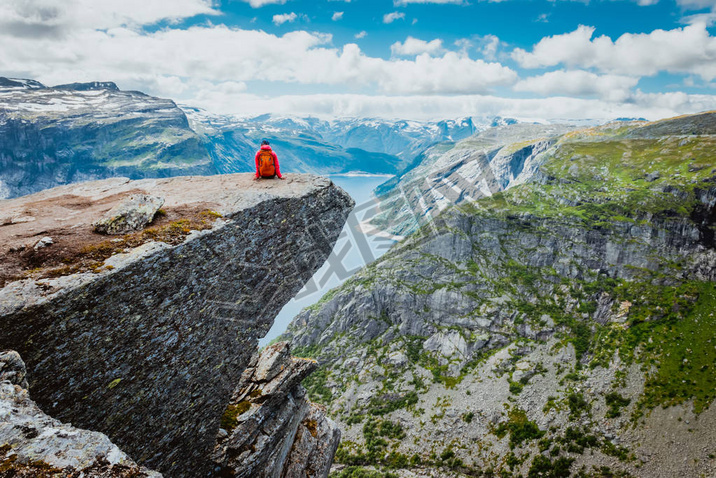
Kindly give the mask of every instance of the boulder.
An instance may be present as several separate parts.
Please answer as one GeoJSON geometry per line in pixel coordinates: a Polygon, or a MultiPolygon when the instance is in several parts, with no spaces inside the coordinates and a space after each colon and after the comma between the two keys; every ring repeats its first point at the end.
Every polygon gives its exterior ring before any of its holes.
{"type": "Polygon", "coordinates": [[[101,219],[94,223],[94,231],[100,233],[114,235],[124,234],[144,229],[152,220],[164,203],[164,198],[141,194],[143,195],[132,195],[114,207],[104,215],[101,219]]]}
{"type": "Polygon", "coordinates": [[[6,381],[14,385],[17,385],[25,389],[29,387],[26,377],[26,367],[19,354],[15,351],[9,350],[0,352],[0,382],[4,382],[6,381]]]}

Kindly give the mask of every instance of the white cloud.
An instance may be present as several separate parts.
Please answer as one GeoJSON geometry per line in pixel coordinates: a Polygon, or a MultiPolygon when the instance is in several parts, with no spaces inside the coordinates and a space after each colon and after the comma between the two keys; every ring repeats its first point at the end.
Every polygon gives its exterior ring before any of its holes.
{"type": "Polygon", "coordinates": [[[565,97],[554,97],[534,99],[521,99],[476,95],[442,96],[378,96],[338,94],[334,95],[289,95],[267,98],[250,95],[236,95],[229,98],[221,97],[215,102],[195,102],[196,105],[218,113],[231,113],[249,116],[269,112],[280,114],[315,115],[321,117],[377,117],[395,119],[433,120],[465,116],[495,116],[512,117],[528,121],[541,120],[563,121],[585,119],[604,121],[622,117],[642,117],[653,120],[689,113],[716,109],[716,95],[689,95],[682,93],[646,94],[638,92],[628,102],[616,103],[595,99],[584,99],[565,97]]]}
{"type": "Polygon", "coordinates": [[[216,83],[229,81],[246,82],[265,79],[267,71],[272,82],[336,85],[348,90],[371,88],[390,94],[438,94],[483,93],[496,86],[513,84],[518,78],[515,72],[499,63],[474,60],[450,51],[437,59],[423,53],[412,60],[388,60],[364,54],[357,44],[347,44],[340,48],[329,47],[332,35],[295,31],[279,36],[261,31],[245,30],[218,26],[196,26],[185,29],[164,29],[149,33],[119,27],[107,31],[77,30],[61,41],[53,39],[31,40],[0,34],[0,70],[9,75],[32,76],[50,85],[74,81],[114,80],[124,89],[128,85],[142,90],[144,84],[153,92],[158,78],[163,76],[208,81],[216,83]]]}
{"type": "Polygon", "coordinates": [[[273,15],[273,23],[277,25],[280,25],[284,23],[290,22],[294,22],[298,17],[297,13],[292,12],[290,13],[273,15]]]}
{"type": "Polygon", "coordinates": [[[344,12],[340,11],[342,12],[334,12],[332,16],[332,20],[334,21],[337,21],[343,18],[344,12]]]}
{"type": "Polygon", "coordinates": [[[394,0],[394,6],[404,6],[410,4],[457,4],[461,5],[466,3],[465,0],[394,0]]]}
{"type": "Polygon", "coordinates": [[[685,10],[697,10],[702,9],[709,8],[716,11],[716,0],[677,0],[677,4],[685,10]]]}
{"type": "Polygon", "coordinates": [[[482,47],[481,51],[484,58],[491,61],[495,59],[497,55],[498,49],[501,44],[501,42],[498,37],[494,35],[488,34],[481,38],[482,47]]]}
{"type": "Polygon", "coordinates": [[[134,27],[153,24],[163,20],[175,21],[201,14],[217,15],[221,13],[213,9],[211,0],[175,0],[168,2],[161,0],[124,0],[120,2],[98,2],[94,0],[65,0],[61,2],[49,0],[3,0],[0,4],[0,30],[6,34],[30,38],[59,37],[70,33],[76,29],[106,29],[125,26],[134,27]]]}
{"type": "Polygon", "coordinates": [[[438,39],[435,39],[429,42],[408,36],[404,43],[398,42],[391,45],[391,51],[393,55],[406,56],[412,56],[426,53],[431,55],[435,55],[443,50],[442,45],[442,40],[438,39]]]}
{"type": "Polygon", "coordinates": [[[515,91],[527,91],[537,93],[543,96],[557,95],[564,96],[596,96],[608,101],[625,101],[630,97],[632,88],[636,86],[639,80],[638,78],[613,75],[599,75],[589,72],[580,70],[566,71],[561,70],[546,73],[542,75],[527,78],[520,81],[513,86],[515,91]]]}
{"type": "Polygon", "coordinates": [[[353,36],[357,39],[361,39],[366,37],[367,36],[367,32],[366,31],[362,31],[358,33],[353,36]]]}
{"type": "Polygon", "coordinates": [[[655,30],[650,33],[642,34],[625,33],[615,41],[604,35],[592,39],[595,28],[581,25],[573,32],[544,38],[534,46],[531,53],[519,48],[512,51],[512,56],[522,67],[529,68],[547,67],[562,64],[572,67],[587,68],[596,68],[602,71],[623,75],[634,76],[654,75],[661,71],[696,74],[709,81],[716,77],[716,37],[711,36],[703,23],[699,23],[671,30],[655,30]]]}
{"type": "Polygon", "coordinates": [[[266,5],[271,4],[278,4],[282,5],[286,3],[286,0],[241,0],[247,3],[248,3],[254,8],[259,8],[266,5]]]}
{"type": "Polygon", "coordinates": [[[385,14],[383,18],[383,23],[384,23],[388,24],[393,22],[396,20],[405,18],[405,13],[401,12],[393,12],[391,13],[385,14]]]}
{"type": "Polygon", "coordinates": [[[716,22],[716,11],[712,12],[690,15],[682,18],[680,23],[689,24],[704,24],[709,27],[714,25],[716,22]]]}

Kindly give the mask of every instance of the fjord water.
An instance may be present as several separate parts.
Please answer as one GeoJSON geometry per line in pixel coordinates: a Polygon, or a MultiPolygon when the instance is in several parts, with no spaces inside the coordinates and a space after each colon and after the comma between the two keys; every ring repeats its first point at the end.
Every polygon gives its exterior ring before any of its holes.
{"type": "Polygon", "coordinates": [[[304,308],[316,303],[329,290],[338,286],[363,267],[378,258],[388,250],[395,240],[382,236],[363,231],[361,224],[369,219],[375,212],[376,202],[372,193],[375,188],[393,176],[387,175],[347,174],[327,175],[334,183],[343,189],[355,200],[356,206],[350,215],[328,260],[296,296],[286,304],[276,318],[273,326],[264,338],[260,340],[259,345],[264,346],[284,332],[295,315],[304,308]]]}

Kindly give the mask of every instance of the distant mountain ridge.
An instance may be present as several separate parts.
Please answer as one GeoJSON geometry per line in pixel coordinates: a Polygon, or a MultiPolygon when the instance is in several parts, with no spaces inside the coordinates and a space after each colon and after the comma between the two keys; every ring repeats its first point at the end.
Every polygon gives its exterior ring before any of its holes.
{"type": "Polygon", "coordinates": [[[156,98],[139,92],[121,91],[111,82],[76,83],[49,88],[34,80],[0,78],[0,198],[14,197],[67,183],[118,176],[126,176],[132,179],[217,173],[199,137],[189,126],[185,115],[172,100],[156,98]]]}
{"type": "Polygon", "coordinates": [[[318,174],[361,172],[376,174],[398,174],[412,162],[414,158],[427,148],[444,141],[458,141],[490,127],[517,123],[514,119],[490,118],[480,120],[471,117],[433,122],[422,122],[402,120],[387,120],[372,118],[342,118],[327,120],[311,117],[265,114],[252,117],[213,114],[202,109],[186,105],[180,105],[188,116],[191,127],[201,135],[218,170],[222,172],[253,169],[253,164],[238,159],[238,157],[251,157],[263,138],[269,140],[279,154],[282,170],[289,172],[310,172],[318,174]]]}
{"type": "Polygon", "coordinates": [[[252,117],[213,114],[191,106],[179,106],[171,100],[158,98],[136,91],[121,91],[113,81],[63,84],[49,87],[35,80],[0,77],[0,198],[13,197],[68,183],[125,175],[131,179],[184,175],[202,175],[254,171],[253,157],[262,139],[269,139],[279,155],[282,172],[292,173],[337,174],[353,172],[394,175],[401,173],[425,150],[439,143],[460,141],[491,127],[517,123],[514,119],[469,117],[429,122],[367,118],[341,118],[332,120],[266,114],[252,117]]]}

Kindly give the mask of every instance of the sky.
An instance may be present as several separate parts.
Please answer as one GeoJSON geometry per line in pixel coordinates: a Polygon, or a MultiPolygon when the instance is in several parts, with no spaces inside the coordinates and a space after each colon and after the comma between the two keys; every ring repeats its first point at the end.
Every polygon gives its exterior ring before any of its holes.
{"type": "Polygon", "coordinates": [[[168,0],[0,0],[0,76],[36,79],[49,86],[78,81],[114,81],[121,89],[141,91],[218,113],[251,116],[267,113],[341,117],[351,116],[425,120],[471,116],[484,117],[499,116],[530,120],[607,120],[622,117],[660,118],[716,108],[716,0],[168,0]]]}

